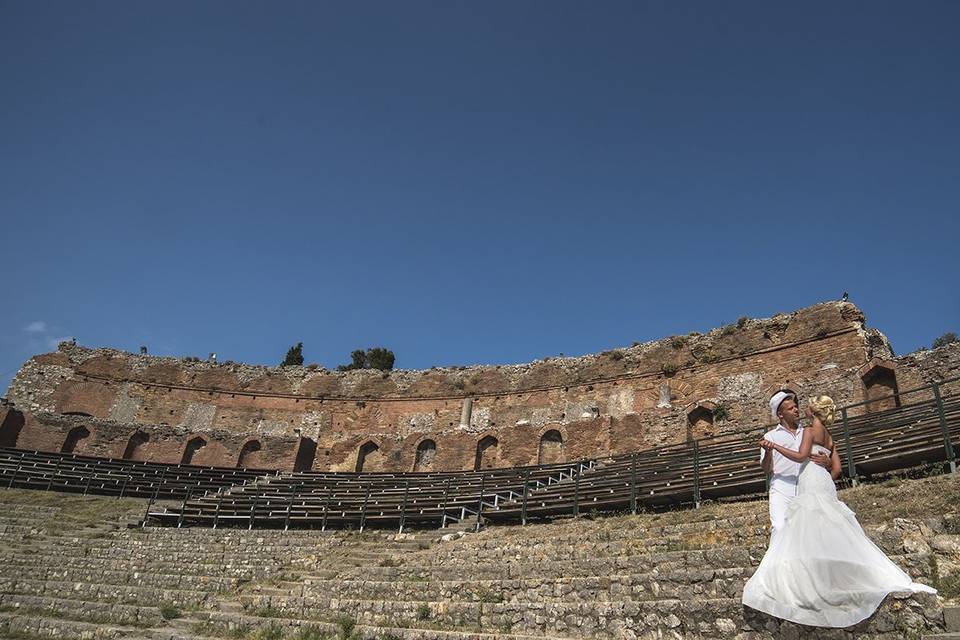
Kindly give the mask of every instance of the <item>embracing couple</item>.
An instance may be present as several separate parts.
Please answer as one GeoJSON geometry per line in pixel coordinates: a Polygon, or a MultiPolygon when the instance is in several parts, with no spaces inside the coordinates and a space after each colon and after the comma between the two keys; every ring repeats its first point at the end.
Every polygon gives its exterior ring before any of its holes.
{"type": "Polygon", "coordinates": [[[841,473],[840,460],[828,429],[834,420],[835,404],[827,395],[812,399],[806,408],[807,426],[801,425],[798,396],[789,390],[781,390],[770,399],[771,414],[780,424],[761,439],[761,465],[770,480],[769,504],[771,524],[770,545],[757,570],[744,587],[742,600],[745,605],[783,619],[811,626],[828,627],[848,627],[871,616],[888,593],[895,591],[936,592],[931,587],[916,583],[889,559],[865,534],[850,509],[838,500],[834,481],[841,473]]]}

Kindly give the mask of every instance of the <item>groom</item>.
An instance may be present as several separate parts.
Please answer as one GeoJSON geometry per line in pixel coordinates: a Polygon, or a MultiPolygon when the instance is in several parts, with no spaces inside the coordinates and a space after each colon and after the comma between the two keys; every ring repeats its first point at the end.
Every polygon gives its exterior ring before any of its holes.
{"type": "MultiPolygon", "coordinates": [[[[799,450],[803,436],[803,428],[800,423],[800,411],[796,394],[787,388],[774,394],[769,403],[771,414],[779,423],[774,429],[766,433],[761,443],[761,467],[769,479],[769,511],[771,523],[771,541],[782,530],[788,506],[796,495],[798,478],[801,464],[792,461],[774,450],[771,443],[775,443],[795,451],[799,450]]],[[[840,476],[841,466],[839,457],[835,449],[831,456],[812,454],[809,460],[826,468],[835,479],[840,476]]]]}

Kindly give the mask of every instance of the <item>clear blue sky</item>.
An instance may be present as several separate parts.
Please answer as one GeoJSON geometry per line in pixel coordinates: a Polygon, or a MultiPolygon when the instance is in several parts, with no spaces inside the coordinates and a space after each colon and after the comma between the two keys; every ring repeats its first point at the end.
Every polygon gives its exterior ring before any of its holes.
{"type": "Polygon", "coordinates": [[[0,1],[0,200],[4,302],[0,322],[0,391],[23,361],[72,335],[82,344],[181,355],[277,364],[291,344],[303,340],[305,360],[333,368],[355,348],[382,345],[396,351],[398,369],[454,364],[522,362],[549,355],[588,353],[837,299],[845,290],[903,354],[960,327],[960,221],[960,2],[333,2],[23,2],[0,1]]]}

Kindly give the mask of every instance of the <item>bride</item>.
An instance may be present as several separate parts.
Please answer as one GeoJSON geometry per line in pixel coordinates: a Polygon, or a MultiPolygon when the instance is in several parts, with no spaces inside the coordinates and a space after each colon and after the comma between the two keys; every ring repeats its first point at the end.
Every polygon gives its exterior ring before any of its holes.
{"type": "Polygon", "coordinates": [[[887,594],[894,591],[937,592],[932,588],[915,582],[897,566],[866,536],[851,510],[838,500],[835,485],[828,471],[819,465],[807,463],[811,453],[831,454],[834,444],[826,427],[833,423],[835,408],[833,400],[825,395],[811,400],[806,413],[812,424],[804,430],[799,452],[765,440],[760,445],[801,463],[796,496],[788,508],[782,533],[774,537],[757,570],[744,587],[742,602],[747,606],[783,619],[806,625],[824,627],[847,627],[866,619],[877,609],[887,594]]]}

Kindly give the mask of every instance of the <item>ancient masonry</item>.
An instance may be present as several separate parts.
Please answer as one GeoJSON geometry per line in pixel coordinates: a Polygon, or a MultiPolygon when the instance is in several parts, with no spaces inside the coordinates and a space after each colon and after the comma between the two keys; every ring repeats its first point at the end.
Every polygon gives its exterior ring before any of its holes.
{"type": "Polygon", "coordinates": [[[265,367],[137,355],[110,349],[89,349],[64,342],[57,351],[32,357],[18,372],[0,409],[0,446],[164,462],[278,469],[352,471],[448,471],[517,466],[607,456],[769,423],[766,404],[773,391],[785,385],[803,394],[827,392],[841,404],[874,400],[867,410],[883,409],[895,402],[884,395],[955,375],[960,371],[960,349],[953,347],[896,358],[882,332],[866,328],[862,311],[848,302],[829,302],[765,319],[744,319],[704,334],[678,336],[578,358],[547,358],[523,365],[438,368],[425,371],[356,371],[337,373],[316,367],[265,367]]]}

